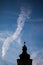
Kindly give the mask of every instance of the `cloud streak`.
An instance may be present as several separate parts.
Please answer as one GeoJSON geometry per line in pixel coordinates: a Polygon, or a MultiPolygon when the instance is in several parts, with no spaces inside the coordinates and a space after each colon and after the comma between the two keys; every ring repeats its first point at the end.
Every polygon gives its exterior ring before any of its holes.
{"type": "MultiPolygon", "coordinates": [[[[11,36],[6,38],[3,44],[2,49],[2,57],[4,57],[8,49],[8,48],[12,41],[17,39],[18,37],[19,39],[18,40],[20,41],[19,34],[20,36],[21,32],[23,29],[24,24],[27,18],[29,19],[31,17],[29,16],[31,12],[30,11],[29,9],[25,9],[23,6],[21,9],[21,11],[17,20],[17,26],[16,30],[11,36]]],[[[20,44],[20,43],[19,42],[19,44],[20,44]]]]}
{"type": "Polygon", "coordinates": [[[28,21],[33,22],[43,22],[43,18],[40,18],[36,19],[31,19],[28,21]]]}
{"type": "Polygon", "coordinates": [[[3,42],[4,42],[5,38],[11,35],[11,33],[7,31],[0,31],[0,41],[3,42]]]}
{"type": "Polygon", "coordinates": [[[33,59],[33,64],[31,65],[43,65],[43,47],[42,49],[35,52],[36,51],[32,52],[31,58],[33,59]]]}

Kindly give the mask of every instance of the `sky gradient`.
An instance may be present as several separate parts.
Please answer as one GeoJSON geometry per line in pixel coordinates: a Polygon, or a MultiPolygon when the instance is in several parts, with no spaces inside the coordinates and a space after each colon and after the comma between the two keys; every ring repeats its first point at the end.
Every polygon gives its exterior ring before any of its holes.
{"type": "Polygon", "coordinates": [[[43,65],[43,1],[41,0],[0,0],[0,65],[17,65],[17,60],[15,60],[19,58],[19,55],[22,51],[22,47],[24,44],[24,40],[26,43],[26,45],[28,49],[28,53],[30,54],[32,59],[33,59],[33,65],[43,65]],[[6,51],[4,58],[2,56],[2,52],[3,48],[2,50],[3,46],[5,49],[4,51],[6,51]],[[7,47],[7,52],[6,50],[7,47]],[[17,32],[15,31],[17,30],[17,32]],[[10,43],[9,41],[10,39],[10,43]],[[16,32],[16,35],[15,33],[16,32]]]}

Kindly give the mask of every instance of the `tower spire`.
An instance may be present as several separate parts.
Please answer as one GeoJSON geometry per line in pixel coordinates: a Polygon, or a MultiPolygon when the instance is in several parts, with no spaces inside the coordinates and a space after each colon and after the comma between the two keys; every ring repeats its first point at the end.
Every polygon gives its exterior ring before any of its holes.
{"type": "Polygon", "coordinates": [[[27,48],[25,44],[27,42],[24,42],[24,46],[22,48],[23,52],[27,52],[27,48]]]}
{"type": "Polygon", "coordinates": [[[24,46],[26,43],[27,42],[24,42],[24,46]]]}

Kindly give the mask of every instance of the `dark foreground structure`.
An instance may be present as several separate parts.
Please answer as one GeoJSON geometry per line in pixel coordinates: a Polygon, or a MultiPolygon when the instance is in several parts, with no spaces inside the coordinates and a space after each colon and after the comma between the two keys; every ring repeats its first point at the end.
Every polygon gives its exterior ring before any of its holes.
{"type": "Polygon", "coordinates": [[[30,56],[27,52],[27,48],[25,44],[25,43],[24,41],[24,46],[22,48],[22,54],[19,55],[20,59],[17,59],[17,65],[32,65],[32,59],[30,59],[30,56]]]}

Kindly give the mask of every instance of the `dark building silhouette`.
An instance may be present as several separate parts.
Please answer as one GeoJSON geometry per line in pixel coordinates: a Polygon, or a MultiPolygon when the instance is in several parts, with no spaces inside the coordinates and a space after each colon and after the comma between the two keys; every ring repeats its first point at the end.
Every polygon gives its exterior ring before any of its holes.
{"type": "Polygon", "coordinates": [[[17,65],[32,65],[32,59],[30,59],[30,56],[27,52],[27,48],[25,44],[25,43],[24,41],[24,46],[22,48],[22,54],[19,55],[20,59],[17,59],[17,65]]]}

